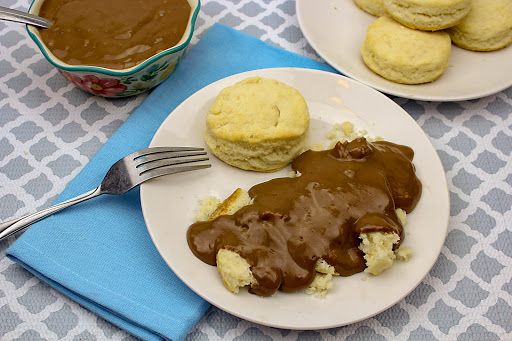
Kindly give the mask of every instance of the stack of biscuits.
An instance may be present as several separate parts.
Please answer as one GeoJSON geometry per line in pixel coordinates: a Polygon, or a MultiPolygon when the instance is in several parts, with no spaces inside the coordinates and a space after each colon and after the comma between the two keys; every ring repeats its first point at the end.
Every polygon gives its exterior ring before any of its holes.
{"type": "Polygon", "coordinates": [[[431,82],[440,77],[447,68],[451,55],[451,43],[468,50],[477,51],[491,51],[503,48],[512,43],[512,0],[353,0],[362,9],[379,18],[369,26],[361,51],[364,62],[375,73],[394,82],[406,84],[417,84],[431,82]]]}

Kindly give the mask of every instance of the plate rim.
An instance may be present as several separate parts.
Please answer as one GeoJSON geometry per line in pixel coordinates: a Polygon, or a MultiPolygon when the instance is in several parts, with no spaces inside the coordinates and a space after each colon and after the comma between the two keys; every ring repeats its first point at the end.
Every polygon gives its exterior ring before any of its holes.
{"type": "MultiPolygon", "coordinates": [[[[310,0],[296,0],[295,9],[300,29],[305,38],[314,50],[322,59],[339,72],[348,77],[358,81],[380,92],[406,99],[437,102],[454,102],[478,99],[493,95],[512,87],[512,76],[509,82],[500,87],[494,88],[490,90],[476,94],[472,94],[455,96],[420,96],[410,93],[390,90],[359,77],[354,76],[350,71],[345,68],[341,67],[328,56],[324,53],[322,48],[314,41],[310,37],[307,29],[305,29],[304,19],[302,7],[302,4],[310,0]]],[[[488,53],[494,51],[485,52],[471,51],[477,53],[488,53]]],[[[452,44],[452,48],[459,49],[460,48],[452,44]]],[[[352,0],[342,0],[345,1],[354,1],[352,0]]]]}
{"type": "Polygon", "coordinates": [[[445,242],[448,231],[450,214],[449,213],[450,201],[447,178],[440,157],[428,136],[412,117],[399,105],[382,93],[361,82],[343,75],[327,71],[297,67],[280,67],[276,68],[266,68],[247,71],[231,75],[220,79],[198,90],[188,97],[173,110],[169,114],[156,131],[151,141],[150,146],[152,146],[160,131],[164,127],[168,120],[172,121],[173,113],[179,110],[188,101],[209,87],[219,83],[226,82],[233,78],[256,73],[263,73],[277,71],[290,71],[323,73],[333,77],[340,78],[347,82],[361,86],[375,95],[380,96],[385,100],[390,102],[396,109],[404,114],[404,119],[406,118],[414,123],[423,134],[434,154],[437,162],[443,171],[442,184],[447,190],[443,191],[447,206],[443,212],[446,216],[444,223],[442,242],[437,247],[435,260],[424,271],[423,275],[407,290],[402,293],[400,298],[375,311],[368,315],[343,323],[320,324],[309,326],[288,325],[260,320],[255,318],[249,317],[235,310],[229,308],[216,301],[204,296],[202,292],[198,292],[189,286],[180,273],[176,273],[171,264],[169,264],[162,254],[149,225],[149,218],[145,212],[145,185],[141,184],[140,197],[144,220],[152,241],[165,263],[182,282],[199,296],[218,308],[228,313],[245,320],[259,324],[264,326],[294,330],[314,330],[334,328],[352,324],[364,320],[368,319],[392,307],[412,292],[425,278],[429,273],[439,257],[445,242]]]}

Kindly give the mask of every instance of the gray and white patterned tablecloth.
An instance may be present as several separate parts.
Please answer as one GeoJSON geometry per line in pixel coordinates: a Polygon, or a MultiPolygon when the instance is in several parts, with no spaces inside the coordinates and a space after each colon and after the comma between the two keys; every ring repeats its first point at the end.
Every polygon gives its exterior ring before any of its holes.
{"type": "MultiPolygon", "coordinates": [[[[344,327],[320,331],[288,331],[261,326],[239,319],[212,306],[188,336],[188,340],[433,340],[512,340],[512,143],[512,87],[495,95],[472,101],[436,103],[392,98],[412,116],[430,137],[442,160],[447,174],[451,201],[451,216],[447,238],[437,263],[421,284],[408,296],[390,309],[370,319],[344,327]]],[[[21,24],[0,21],[0,220],[4,221],[48,206],[130,114],[146,98],[145,94],[125,99],[107,99],[91,96],[71,85],[43,58],[21,24]]],[[[135,338],[93,314],[54,290],[5,257],[4,252],[16,239],[12,237],[0,243],[0,340],[129,340],[135,338]]],[[[295,13],[295,2],[291,0],[203,0],[192,45],[216,22],[221,22],[277,46],[320,61],[301,33],[295,13]]],[[[23,10],[29,8],[29,0],[0,0],[0,5],[23,10]]]]}

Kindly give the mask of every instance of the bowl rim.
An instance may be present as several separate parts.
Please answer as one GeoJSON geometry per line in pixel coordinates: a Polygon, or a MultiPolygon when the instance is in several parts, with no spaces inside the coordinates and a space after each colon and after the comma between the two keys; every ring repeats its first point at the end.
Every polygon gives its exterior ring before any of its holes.
{"type": "MultiPolygon", "coordinates": [[[[124,76],[134,74],[142,70],[164,56],[173,54],[187,47],[190,42],[193,35],[196,21],[201,5],[200,0],[188,0],[189,4],[195,2],[195,8],[191,5],[192,12],[186,30],[189,29],[188,36],[184,42],[167,49],[147,59],[141,63],[130,68],[118,70],[95,66],[87,65],[71,65],[63,62],[55,56],[50,51],[42,41],[37,33],[37,27],[26,24],[26,29],[29,35],[36,44],[44,56],[51,64],[59,69],[72,72],[76,71],[83,72],[91,72],[103,74],[111,76],[124,76]]],[[[33,6],[37,3],[41,3],[45,0],[33,0],[29,8],[28,13],[31,13],[33,6]]]]}

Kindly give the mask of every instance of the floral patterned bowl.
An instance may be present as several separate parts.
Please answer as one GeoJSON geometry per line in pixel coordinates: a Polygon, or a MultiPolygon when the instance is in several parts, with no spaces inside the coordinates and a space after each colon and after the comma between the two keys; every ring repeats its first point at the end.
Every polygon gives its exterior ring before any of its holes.
{"type": "MultiPolygon", "coordinates": [[[[93,66],[71,65],[60,60],[49,50],[43,42],[37,28],[27,24],[28,34],[35,42],[45,57],[68,80],[79,88],[92,94],[107,97],[124,97],[134,95],[150,89],[158,85],[172,73],[181,60],[192,37],[196,19],[200,6],[200,0],[188,0],[191,7],[191,12],[188,24],[183,37],[177,45],[161,52],[149,58],[143,62],[131,68],[116,70],[93,66]]],[[[34,0],[28,12],[37,15],[44,0],[34,0]]]]}

